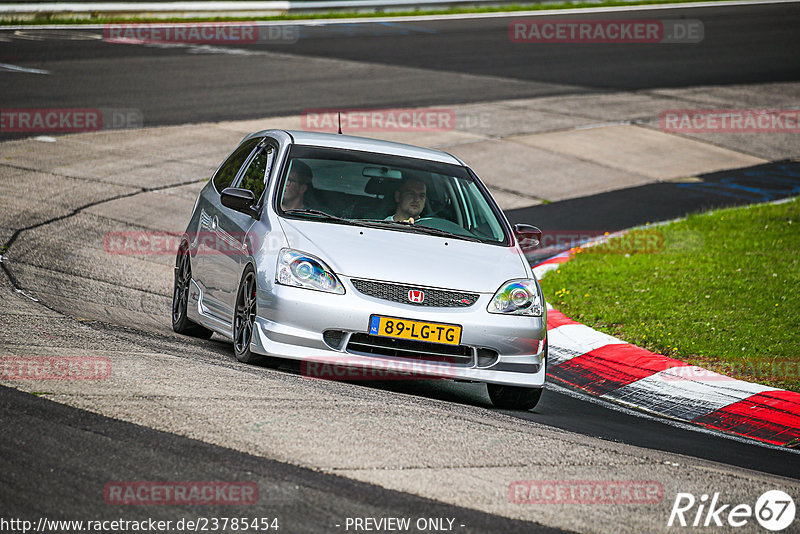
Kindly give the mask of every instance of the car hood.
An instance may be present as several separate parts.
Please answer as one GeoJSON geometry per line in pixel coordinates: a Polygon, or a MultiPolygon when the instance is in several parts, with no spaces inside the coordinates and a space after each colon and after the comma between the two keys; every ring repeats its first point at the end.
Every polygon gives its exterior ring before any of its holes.
{"type": "Polygon", "coordinates": [[[319,257],[336,273],[352,278],[360,278],[483,293],[494,293],[505,280],[527,277],[522,257],[515,247],[507,247],[388,229],[381,229],[313,221],[280,219],[290,247],[319,257]]]}

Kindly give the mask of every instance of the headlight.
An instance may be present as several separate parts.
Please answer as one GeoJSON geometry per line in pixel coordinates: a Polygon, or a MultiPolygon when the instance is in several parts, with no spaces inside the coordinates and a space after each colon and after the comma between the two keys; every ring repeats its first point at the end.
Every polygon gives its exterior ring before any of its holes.
{"type": "Polygon", "coordinates": [[[540,317],[543,313],[543,302],[534,279],[521,279],[507,282],[498,290],[492,299],[486,310],[490,313],[535,316],[540,317]]]}
{"type": "Polygon", "coordinates": [[[299,251],[286,248],[281,250],[278,259],[276,275],[276,282],[280,284],[339,294],[345,294],[344,288],[332,270],[319,259],[299,251]]]}

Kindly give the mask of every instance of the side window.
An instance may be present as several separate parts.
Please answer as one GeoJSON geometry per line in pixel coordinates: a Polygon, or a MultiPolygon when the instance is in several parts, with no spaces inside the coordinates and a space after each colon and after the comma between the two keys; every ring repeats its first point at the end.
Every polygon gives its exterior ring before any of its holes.
{"type": "Polygon", "coordinates": [[[261,139],[255,138],[240,145],[227,159],[220,167],[213,179],[214,185],[218,192],[230,186],[244,162],[261,139]]]}
{"type": "Polygon", "coordinates": [[[266,185],[273,162],[275,151],[273,147],[268,145],[259,148],[251,160],[247,168],[242,175],[236,187],[247,189],[252,191],[256,200],[260,199],[266,185]]]}
{"type": "Polygon", "coordinates": [[[504,232],[497,219],[491,212],[491,208],[482,195],[476,184],[470,181],[464,186],[465,198],[473,221],[471,230],[477,231],[485,236],[493,238],[501,242],[504,238],[504,232]]]}

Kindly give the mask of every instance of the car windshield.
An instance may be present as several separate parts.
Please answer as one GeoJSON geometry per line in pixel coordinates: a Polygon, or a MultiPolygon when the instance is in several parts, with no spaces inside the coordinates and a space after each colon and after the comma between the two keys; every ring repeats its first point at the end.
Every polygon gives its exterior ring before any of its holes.
{"type": "Polygon", "coordinates": [[[291,149],[277,193],[277,207],[282,215],[337,223],[373,226],[506,245],[508,240],[498,209],[490,200],[469,170],[462,166],[419,159],[347,150],[294,145],[291,149]]]}

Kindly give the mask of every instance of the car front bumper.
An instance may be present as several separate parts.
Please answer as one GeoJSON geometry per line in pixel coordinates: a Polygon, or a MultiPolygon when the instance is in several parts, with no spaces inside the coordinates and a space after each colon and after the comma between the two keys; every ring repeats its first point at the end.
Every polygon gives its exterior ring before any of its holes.
{"type": "MultiPolygon", "coordinates": [[[[528,387],[543,387],[545,380],[545,355],[546,317],[535,317],[489,314],[486,309],[492,295],[482,294],[474,305],[463,308],[433,308],[393,302],[368,296],[357,291],[346,277],[341,277],[347,293],[339,295],[275,284],[270,289],[259,293],[258,314],[251,349],[254,353],[318,363],[407,372],[413,377],[447,378],[528,387]],[[371,315],[379,315],[439,323],[456,324],[462,327],[461,346],[470,348],[471,360],[461,356],[457,362],[439,361],[422,354],[406,357],[385,354],[365,353],[350,342],[353,334],[368,334],[371,315]]],[[[358,376],[381,376],[378,372],[358,376]]]]}

